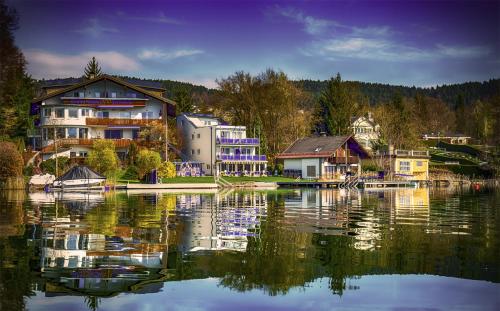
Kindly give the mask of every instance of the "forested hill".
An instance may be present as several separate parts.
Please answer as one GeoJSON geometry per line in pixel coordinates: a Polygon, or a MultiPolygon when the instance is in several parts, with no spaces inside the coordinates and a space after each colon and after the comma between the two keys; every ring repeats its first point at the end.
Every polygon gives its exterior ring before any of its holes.
{"type": "MultiPolygon", "coordinates": [[[[403,97],[413,97],[418,93],[427,96],[439,98],[450,105],[454,105],[461,94],[466,104],[470,104],[475,101],[489,98],[496,95],[500,95],[500,79],[490,79],[492,80],[481,82],[469,82],[465,83],[439,86],[430,88],[412,87],[391,85],[387,84],[352,81],[346,82],[356,85],[361,93],[366,96],[371,104],[375,104],[390,101],[398,91],[403,97]]],[[[317,96],[326,88],[327,80],[300,80],[295,82],[305,90],[317,96]]]]}
{"type": "MultiPolygon", "coordinates": [[[[427,96],[438,98],[452,106],[456,104],[458,96],[462,95],[466,104],[470,104],[477,100],[486,99],[496,95],[500,95],[500,79],[490,79],[492,80],[481,82],[470,82],[459,84],[446,85],[430,88],[399,86],[386,84],[351,81],[345,82],[356,85],[361,93],[366,96],[371,104],[375,104],[390,101],[398,91],[403,97],[413,97],[418,93],[427,96]]],[[[117,76],[134,84],[166,88],[166,97],[173,97],[178,90],[183,89],[190,94],[213,93],[215,89],[209,89],[204,86],[179,81],[158,79],[141,79],[133,77],[123,76],[117,76]]],[[[318,97],[325,88],[327,84],[327,80],[299,80],[294,82],[307,91],[318,97]]],[[[78,83],[82,78],[67,78],[63,79],[42,80],[38,81],[41,85],[78,83]]]]}

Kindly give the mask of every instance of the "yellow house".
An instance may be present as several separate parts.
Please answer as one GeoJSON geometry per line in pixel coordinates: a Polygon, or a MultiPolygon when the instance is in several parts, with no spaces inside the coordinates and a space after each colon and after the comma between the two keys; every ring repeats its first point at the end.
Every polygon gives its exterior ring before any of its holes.
{"type": "Polygon", "coordinates": [[[400,177],[404,179],[422,181],[429,179],[429,161],[430,157],[428,151],[406,150],[399,150],[397,149],[390,153],[390,170],[395,177],[400,177]]]}

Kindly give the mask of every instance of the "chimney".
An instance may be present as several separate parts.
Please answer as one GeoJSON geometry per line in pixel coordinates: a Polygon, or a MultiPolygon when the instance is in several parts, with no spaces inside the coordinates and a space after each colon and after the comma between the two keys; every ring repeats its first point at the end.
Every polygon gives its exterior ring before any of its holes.
{"type": "Polygon", "coordinates": [[[372,113],[370,110],[368,113],[368,119],[371,123],[372,122],[374,121],[372,117],[372,113]]]}

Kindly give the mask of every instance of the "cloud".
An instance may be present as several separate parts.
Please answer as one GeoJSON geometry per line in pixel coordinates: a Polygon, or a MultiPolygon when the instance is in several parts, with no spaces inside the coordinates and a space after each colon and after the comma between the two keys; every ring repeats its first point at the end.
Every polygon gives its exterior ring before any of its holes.
{"type": "Polygon", "coordinates": [[[203,50],[195,49],[181,49],[170,51],[164,51],[157,49],[144,49],[138,54],[138,58],[142,60],[167,60],[167,61],[180,58],[192,56],[205,53],[203,50]]]}
{"type": "Polygon", "coordinates": [[[385,36],[389,36],[395,34],[395,32],[388,26],[370,26],[368,27],[352,27],[352,34],[355,35],[375,36],[380,37],[385,36]]]}
{"type": "Polygon", "coordinates": [[[157,15],[147,16],[134,16],[128,15],[125,13],[121,11],[120,11],[116,13],[118,17],[129,20],[142,21],[165,24],[171,24],[178,25],[183,23],[180,21],[166,16],[165,15],[161,10],[157,15]]]}
{"type": "Polygon", "coordinates": [[[102,26],[97,18],[91,18],[87,20],[87,26],[81,29],[75,31],[77,32],[91,36],[95,38],[99,37],[104,33],[119,33],[118,29],[110,27],[106,27],[102,26]]]}
{"type": "Polygon", "coordinates": [[[286,8],[281,8],[283,7],[276,6],[274,10],[277,14],[287,18],[291,19],[297,23],[302,24],[306,32],[310,34],[315,35],[323,32],[331,26],[342,26],[336,22],[331,20],[321,19],[310,16],[306,16],[303,12],[290,7],[286,8]]]}
{"type": "Polygon", "coordinates": [[[38,79],[45,78],[78,77],[84,74],[84,68],[90,59],[95,56],[102,68],[104,73],[128,73],[135,72],[141,69],[141,65],[135,60],[117,51],[90,51],[74,55],[68,55],[53,53],[48,51],[28,49],[29,50],[22,50],[28,62],[28,71],[33,77],[38,79]]]}
{"type": "Polygon", "coordinates": [[[456,46],[452,47],[439,44],[432,48],[418,48],[410,45],[398,43],[392,40],[377,38],[355,37],[346,37],[336,39],[330,39],[315,41],[307,48],[302,50],[302,54],[309,56],[322,56],[330,60],[335,60],[341,58],[347,58],[377,60],[386,61],[418,61],[431,60],[445,58],[455,58],[459,59],[470,58],[475,58],[487,55],[491,52],[487,47],[477,46],[456,46]]]}

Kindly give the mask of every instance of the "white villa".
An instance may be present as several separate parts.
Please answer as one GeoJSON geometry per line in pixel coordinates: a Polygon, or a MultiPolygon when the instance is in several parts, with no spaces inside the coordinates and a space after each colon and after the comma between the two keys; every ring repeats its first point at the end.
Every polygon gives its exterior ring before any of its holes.
{"type": "Polygon", "coordinates": [[[177,127],[181,137],[183,160],[201,163],[203,174],[212,175],[226,175],[238,176],[243,175],[260,176],[265,174],[267,166],[266,156],[260,154],[260,142],[258,138],[246,138],[246,126],[238,126],[228,125],[220,119],[211,115],[197,114],[182,114],[177,117],[177,127]]]}
{"type": "Polygon", "coordinates": [[[354,137],[358,143],[362,145],[365,150],[370,151],[372,150],[374,144],[379,140],[380,136],[380,126],[374,122],[371,112],[367,112],[369,113],[365,116],[355,117],[351,119],[351,127],[354,137]]]}
{"type": "Polygon", "coordinates": [[[175,117],[175,102],[163,97],[164,89],[146,86],[139,86],[108,75],[103,75],[96,78],[69,85],[54,85],[44,89],[45,94],[31,102],[31,115],[35,115],[35,125],[38,129],[37,134],[31,136],[33,140],[33,146],[41,151],[43,160],[53,157],[57,151],[58,156],[65,156],[73,158],[86,157],[95,139],[104,138],[113,140],[120,158],[124,157],[132,140],[138,139],[139,130],[158,120],[165,122],[166,116],[175,117]]]}

